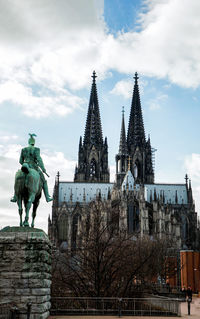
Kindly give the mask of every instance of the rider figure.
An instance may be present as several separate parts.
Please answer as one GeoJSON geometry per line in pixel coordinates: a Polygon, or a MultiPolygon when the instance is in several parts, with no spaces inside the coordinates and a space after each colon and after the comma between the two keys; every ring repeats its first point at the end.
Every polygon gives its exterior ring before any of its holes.
{"type": "MultiPolygon", "coordinates": [[[[22,149],[19,161],[22,166],[25,162],[26,163],[28,164],[30,168],[34,169],[39,172],[41,180],[42,181],[44,194],[47,202],[49,202],[53,200],[50,196],[48,192],[48,190],[47,181],[46,181],[43,173],[47,174],[46,173],[46,170],[43,163],[42,159],[40,155],[40,149],[34,146],[35,145],[35,141],[34,136],[37,136],[34,134],[30,134],[29,132],[30,137],[28,141],[29,146],[22,149]]],[[[11,202],[16,202],[17,200],[16,195],[14,195],[12,199],[11,197],[11,202]]]]}

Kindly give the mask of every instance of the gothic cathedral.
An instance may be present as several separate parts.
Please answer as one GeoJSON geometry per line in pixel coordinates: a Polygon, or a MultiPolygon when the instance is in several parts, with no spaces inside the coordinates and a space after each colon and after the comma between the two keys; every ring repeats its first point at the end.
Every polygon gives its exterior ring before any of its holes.
{"type": "Polygon", "coordinates": [[[128,130],[126,135],[123,111],[119,146],[119,150],[116,156],[116,178],[114,183],[110,183],[110,178],[108,162],[108,149],[107,138],[103,139],[99,104],[96,83],[96,72],[92,74],[92,84],[85,129],[84,138],[80,137],[78,153],[78,163],[75,169],[74,182],[64,182],[60,180],[60,174],[57,175],[54,188],[54,197],[51,217],[48,221],[48,233],[51,240],[58,248],[67,249],[76,248],[79,230],[89,207],[97,199],[107,203],[119,212],[118,229],[124,226],[128,233],[132,234],[175,238],[178,249],[195,249],[197,245],[197,216],[193,200],[191,184],[186,175],[184,184],[155,183],[154,179],[153,154],[150,138],[146,139],[144,128],[137,73],[135,72],[133,93],[128,126],[128,130]]]}

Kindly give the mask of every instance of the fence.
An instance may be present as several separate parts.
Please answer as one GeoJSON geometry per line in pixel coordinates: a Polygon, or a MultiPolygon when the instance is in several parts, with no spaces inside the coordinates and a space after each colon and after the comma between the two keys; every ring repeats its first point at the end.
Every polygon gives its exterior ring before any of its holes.
{"type": "Polygon", "coordinates": [[[52,315],[106,315],[118,315],[119,317],[123,315],[140,316],[146,316],[144,315],[153,316],[180,316],[180,304],[179,300],[175,299],[154,297],[155,298],[106,298],[72,297],[53,297],[51,300],[52,305],[51,310],[52,315]]]}

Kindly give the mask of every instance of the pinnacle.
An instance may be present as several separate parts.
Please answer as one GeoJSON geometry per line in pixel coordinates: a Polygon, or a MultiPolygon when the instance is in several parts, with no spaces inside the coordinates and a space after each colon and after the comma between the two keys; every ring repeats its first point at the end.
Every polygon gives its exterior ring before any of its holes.
{"type": "Polygon", "coordinates": [[[96,73],[97,72],[93,71],[93,75],[91,76],[93,79],[93,83],[95,83],[95,80],[97,76],[96,77],[96,73]]]}
{"type": "Polygon", "coordinates": [[[139,73],[135,72],[135,76],[133,77],[135,80],[135,84],[139,83],[138,82],[139,76],[138,78],[138,74],[139,73]]]}
{"type": "Polygon", "coordinates": [[[119,153],[121,155],[126,155],[127,153],[127,148],[126,135],[125,130],[124,115],[124,107],[122,107],[122,118],[121,131],[120,138],[119,153]]]}

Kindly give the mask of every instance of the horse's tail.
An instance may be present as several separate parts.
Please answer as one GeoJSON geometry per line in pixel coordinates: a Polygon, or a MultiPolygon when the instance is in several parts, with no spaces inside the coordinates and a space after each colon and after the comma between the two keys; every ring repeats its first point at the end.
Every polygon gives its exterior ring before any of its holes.
{"type": "Polygon", "coordinates": [[[23,191],[25,186],[25,174],[20,170],[19,169],[16,173],[15,178],[15,183],[14,187],[16,196],[19,196],[17,195],[22,194],[23,191]]]}

